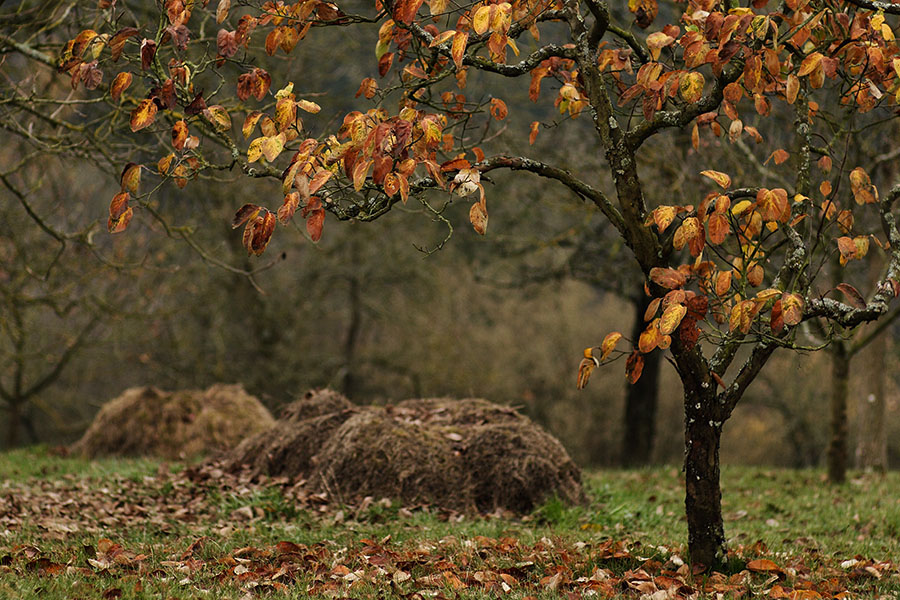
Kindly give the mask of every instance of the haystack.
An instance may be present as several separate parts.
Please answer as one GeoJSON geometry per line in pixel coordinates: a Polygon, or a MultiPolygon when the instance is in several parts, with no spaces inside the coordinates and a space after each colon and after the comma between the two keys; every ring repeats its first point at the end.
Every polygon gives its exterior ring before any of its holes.
{"type": "Polygon", "coordinates": [[[171,459],[204,455],[233,448],[245,438],[270,428],[275,422],[268,410],[254,397],[246,393],[242,386],[217,384],[206,390],[189,390],[166,392],[153,387],[137,387],[129,389],[103,406],[86,432],[72,447],[72,451],[90,457],[109,455],[132,456],[156,456],[171,459]]]}
{"type": "Polygon", "coordinates": [[[224,457],[220,465],[233,472],[242,471],[251,476],[281,476],[305,480],[310,491],[327,493],[333,499],[349,503],[367,496],[396,498],[406,503],[426,504],[459,510],[486,512],[499,508],[525,514],[553,495],[568,503],[579,503],[585,500],[579,470],[558,441],[515,410],[478,399],[416,399],[385,407],[355,406],[335,392],[319,389],[287,407],[276,427],[248,439],[224,457]]]}

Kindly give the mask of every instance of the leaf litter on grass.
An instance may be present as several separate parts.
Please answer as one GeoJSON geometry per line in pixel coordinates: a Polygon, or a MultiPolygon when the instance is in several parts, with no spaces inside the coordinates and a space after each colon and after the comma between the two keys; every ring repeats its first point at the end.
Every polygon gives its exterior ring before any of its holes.
{"type": "Polygon", "coordinates": [[[772,552],[761,542],[733,546],[728,572],[694,573],[684,560],[685,547],[666,539],[666,548],[630,538],[627,532],[610,539],[613,527],[597,531],[587,510],[569,525],[539,525],[542,513],[516,520],[503,513],[478,519],[423,506],[402,507],[390,501],[369,498],[357,506],[340,505],[283,477],[255,482],[223,472],[198,480],[191,469],[175,472],[163,465],[144,476],[91,478],[73,476],[0,483],[0,580],[16,580],[17,590],[40,589],[47,598],[68,598],[65,585],[79,588],[78,597],[93,598],[141,597],[145,593],[161,597],[192,597],[209,592],[217,597],[241,597],[400,598],[414,600],[462,598],[633,598],[641,600],[668,600],[694,598],[891,598],[900,588],[897,562],[864,558],[824,556],[813,550],[796,553],[772,552]]]}

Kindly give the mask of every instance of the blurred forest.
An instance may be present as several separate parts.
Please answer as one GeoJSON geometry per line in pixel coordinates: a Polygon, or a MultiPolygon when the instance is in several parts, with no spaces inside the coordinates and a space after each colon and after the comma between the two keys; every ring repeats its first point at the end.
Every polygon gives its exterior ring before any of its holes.
{"type": "MultiPolygon", "coordinates": [[[[201,388],[216,382],[241,383],[274,411],[311,387],[331,386],[359,403],[399,401],[411,397],[480,397],[519,408],[558,437],[580,465],[614,466],[629,462],[623,446],[626,387],[623,364],[600,370],[588,391],[575,390],[575,368],[584,348],[615,327],[629,336],[643,299],[640,272],[604,236],[613,237],[597,212],[525,175],[496,175],[489,233],[482,239],[467,226],[466,202],[445,211],[446,221],[414,202],[371,224],[339,224],[327,218],[322,241],[313,244],[302,229],[276,237],[263,259],[248,258],[230,221],[236,207],[262,193],[264,185],[231,173],[190,183],[183,191],[166,184],[154,196],[166,221],[141,213],[126,234],[110,236],[105,229],[107,205],[118,188],[118,175],[74,145],[49,144],[30,135],[43,120],[11,98],[69,85],[49,67],[33,73],[31,64],[4,45],[0,121],[7,141],[0,150],[0,387],[6,444],[67,444],[82,433],[102,403],[132,386],[151,384],[164,389],[201,388]]],[[[722,449],[723,463],[804,467],[822,465],[829,440],[830,360],[826,352],[807,356],[777,354],[726,425],[722,449]]],[[[368,67],[344,58],[367,52],[378,35],[342,38],[339,31],[313,31],[295,57],[271,59],[273,80],[294,80],[295,88],[324,107],[316,122],[321,129],[370,102],[353,96],[368,67]]],[[[851,369],[848,423],[850,453],[871,434],[861,432],[866,408],[877,394],[885,403],[888,465],[900,466],[900,410],[897,375],[900,356],[891,329],[859,353],[860,368],[851,369]]],[[[573,166],[602,165],[577,132],[591,124],[562,118],[549,107],[531,103],[525,90],[505,97],[510,110],[503,139],[484,142],[527,148],[528,122],[545,122],[534,146],[573,166]]],[[[653,186],[652,204],[698,201],[697,172],[687,130],[662,140],[646,150],[640,172],[653,186]]],[[[659,364],[658,400],[645,410],[656,434],[650,462],[680,464],[683,455],[681,389],[671,365],[659,364]]],[[[763,183],[777,184],[777,174],[757,165],[777,146],[778,125],[759,126],[766,143],[754,148],[742,141],[732,146],[705,131],[702,143],[729,145],[732,164],[718,166],[735,174],[755,168],[763,183]]],[[[4,16],[4,33],[22,41],[61,4],[50,3],[24,24],[4,16]]],[[[72,110],[61,104],[50,111],[91,123],[89,103],[72,110]]],[[[887,140],[868,140],[855,151],[881,157],[887,140]]],[[[56,33],[62,41],[78,33],[77,18],[56,33]]]]}

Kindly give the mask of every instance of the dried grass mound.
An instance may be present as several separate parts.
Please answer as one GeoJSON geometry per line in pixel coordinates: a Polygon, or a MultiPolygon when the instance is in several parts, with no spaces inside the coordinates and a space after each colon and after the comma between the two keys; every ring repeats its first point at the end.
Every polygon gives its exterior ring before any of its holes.
{"type": "Polygon", "coordinates": [[[272,428],[246,439],[225,457],[226,466],[232,471],[249,470],[253,476],[267,475],[271,476],[306,477],[312,469],[312,460],[333,432],[351,417],[354,405],[342,395],[330,389],[308,391],[303,397],[285,407],[281,413],[281,417],[272,428]]]}
{"type": "Polygon", "coordinates": [[[254,397],[246,393],[242,386],[217,384],[206,390],[190,390],[166,392],[153,387],[138,387],[129,389],[103,406],[86,432],[72,447],[72,451],[90,457],[115,455],[124,456],[144,456],[151,455],[171,459],[204,455],[232,448],[246,437],[270,428],[275,422],[268,410],[254,397]]]}
{"type": "Polygon", "coordinates": [[[580,480],[580,471],[557,440],[516,411],[478,399],[411,399],[389,407],[355,407],[339,395],[327,390],[312,392],[286,409],[285,416],[274,428],[247,440],[225,457],[223,466],[230,471],[243,471],[252,476],[283,476],[304,480],[311,491],[327,493],[332,499],[349,503],[367,496],[397,498],[407,503],[422,503],[457,510],[487,512],[499,508],[525,514],[553,495],[568,503],[581,503],[585,499],[580,480]]]}

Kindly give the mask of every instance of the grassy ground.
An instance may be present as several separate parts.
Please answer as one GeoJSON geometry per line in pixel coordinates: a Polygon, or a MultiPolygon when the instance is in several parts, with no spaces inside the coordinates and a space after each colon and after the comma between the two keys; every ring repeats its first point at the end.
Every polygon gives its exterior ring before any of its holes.
{"type": "Polygon", "coordinates": [[[733,554],[727,572],[694,577],[682,562],[686,539],[680,471],[674,468],[589,473],[585,478],[591,503],[572,509],[552,500],[524,519],[501,514],[475,518],[421,507],[404,507],[381,498],[354,506],[334,506],[281,480],[255,485],[220,474],[204,480],[183,475],[183,466],[148,460],[85,461],[52,456],[44,449],[26,449],[0,455],[0,598],[309,598],[557,598],[561,597],[682,598],[754,597],[817,598],[823,597],[900,598],[900,573],[896,561],[900,554],[900,474],[857,477],[841,487],[828,486],[822,472],[724,468],[723,486],[727,533],[733,554]]]}

